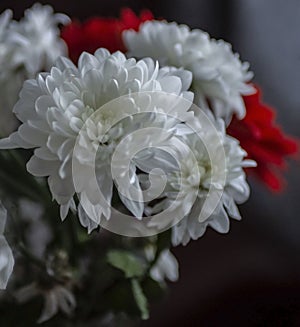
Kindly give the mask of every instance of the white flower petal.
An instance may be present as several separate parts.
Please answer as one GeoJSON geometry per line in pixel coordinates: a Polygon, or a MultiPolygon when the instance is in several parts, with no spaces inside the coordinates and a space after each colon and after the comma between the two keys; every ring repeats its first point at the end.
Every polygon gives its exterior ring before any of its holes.
{"type": "Polygon", "coordinates": [[[43,309],[41,314],[37,322],[38,323],[42,323],[48,320],[54,316],[55,315],[56,315],[59,309],[57,297],[54,290],[51,290],[47,292],[45,296],[45,301],[43,309]]]}
{"type": "Polygon", "coordinates": [[[179,277],[179,265],[174,255],[168,250],[163,250],[165,251],[162,251],[155,265],[151,268],[150,272],[150,276],[155,280],[159,282],[163,282],[166,279],[173,282],[177,281],[179,277]]]}
{"type": "Polygon", "coordinates": [[[74,296],[69,290],[64,287],[57,286],[55,290],[59,308],[61,311],[67,315],[71,315],[76,306],[76,301],[74,296]]]}
{"type": "Polygon", "coordinates": [[[98,228],[99,224],[98,224],[93,220],[91,219],[87,213],[86,213],[81,204],[79,204],[78,209],[78,214],[79,220],[82,226],[88,229],[88,234],[90,234],[94,229],[98,228]]]}

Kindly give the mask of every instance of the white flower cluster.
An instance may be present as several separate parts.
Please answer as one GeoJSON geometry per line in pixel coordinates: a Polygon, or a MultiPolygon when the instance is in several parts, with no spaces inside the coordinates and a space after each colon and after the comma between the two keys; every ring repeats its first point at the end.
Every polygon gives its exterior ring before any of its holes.
{"type": "MultiPolygon", "coordinates": [[[[94,55],[83,53],[80,57],[77,67],[66,57],[59,57],[48,73],[43,73],[25,82],[13,112],[22,123],[17,132],[0,141],[0,148],[18,148],[33,149],[34,153],[26,166],[33,176],[48,177],[48,184],[53,197],[59,204],[61,218],[65,219],[70,209],[77,211],[80,222],[91,231],[103,222],[103,218],[110,221],[112,203],[116,197],[128,213],[137,221],[147,221],[147,216],[156,215],[160,218],[150,220],[149,227],[162,231],[167,225],[163,218],[164,211],[173,218],[172,241],[174,245],[184,244],[203,235],[207,225],[225,234],[229,228],[229,217],[241,219],[236,204],[244,202],[250,194],[243,167],[255,166],[253,161],[244,160],[246,153],[240,148],[238,141],[226,135],[224,119],[228,122],[234,112],[241,118],[245,113],[242,95],[252,93],[252,87],[247,84],[252,75],[248,70],[248,64],[242,63],[226,42],[211,40],[207,34],[199,30],[192,31],[186,26],[153,21],[144,23],[138,32],[128,31],[123,34],[130,55],[141,59],[128,58],[120,52],[111,54],[105,49],[98,49],[94,55]],[[201,107],[196,109],[193,102],[201,107]]],[[[49,7],[36,7],[27,12],[23,22],[12,24],[11,42],[16,46],[27,46],[22,58],[17,56],[12,63],[25,66],[27,76],[34,76],[36,67],[48,67],[57,55],[65,50],[57,37],[57,29],[50,30],[58,23],[67,21],[65,16],[53,15],[49,7]]],[[[2,18],[0,29],[6,28],[9,15],[7,11],[2,18]]]]}
{"type": "Polygon", "coordinates": [[[62,39],[60,38],[58,24],[65,24],[69,22],[69,18],[65,15],[61,14],[54,14],[53,9],[49,6],[43,6],[39,4],[35,4],[32,8],[25,11],[24,17],[19,22],[12,20],[12,10],[5,10],[0,16],[0,63],[1,67],[0,78],[0,108],[2,117],[1,121],[6,123],[1,125],[1,134],[5,134],[13,128],[14,122],[11,116],[12,109],[18,98],[18,94],[25,79],[36,77],[34,76],[41,71],[50,69],[57,57],[67,53],[66,46],[62,39]]]}
{"type": "Polygon", "coordinates": [[[129,55],[137,58],[150,57],[158,60],[163,65],[182,67],[193,73],[193,88],[196,104],[202,108],[212,108],[217,116],[223,118],[229,122],[234,112],[239,118],[243,118],[245,114],[245,107],[241,96],[255,92],[253,87],[246,83],[252,78],[252,73],[248,71],[249,64],[240,62],[238,54],[233,53],[231,49],[231,45],[221,40],[217,41],[210,38],[208,34],[198,29],[192,30],[186,25],[178,25],[176,22],[170,23],[163,21],[148,21],[141,26],[139,31],[130,30],[124,31],[123,36],[124,41],[129,51],[129,55]]]}

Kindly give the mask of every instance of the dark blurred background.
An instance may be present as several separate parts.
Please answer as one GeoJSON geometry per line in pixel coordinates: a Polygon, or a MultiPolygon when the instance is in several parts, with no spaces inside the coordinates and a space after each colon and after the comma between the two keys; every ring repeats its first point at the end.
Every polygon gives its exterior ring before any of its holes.
{"type": "MultiPolygon", "coordinates": [[[[240,222],[232,221],[229,235],[221,235],[209,230],[202,239],[191,243],[186,247],[178,247],[174,251],[180,263],[180,281],[171,286],[167,296],[159,303],[153,305],[151,319],[140,326],[245,326],[282,326],[295,327],[300,326],[300,187],[300,162],[292,162],[287,173],[288,185],[283,194],[273,194],[254,180],[250,180],[252,191],[251,199],[240,208],[244,219],[240,222]]],[[[91,16],[118,16],[121,7],[127,6],[138,12],[144,8],[149,8],[156,16],[206,30],[215,38],[222,38],[233,44],[234,50],[240,53],[242,59],[250,62],[255,75],[254,81],[263,89],[265,101],[277,109],[277,120],[289,134],[300,137],[300,0],[294,0],[150,0],[131,1],[109,0],[87,0],[83,1],[49,0],[39,2],[52,4],[55,10],[83,20],[91,16]]],[[[0,0],[0,9],[13,8],[16,18],[23,16],[23,11],[35,2],[30,0],[0,0]]]]}

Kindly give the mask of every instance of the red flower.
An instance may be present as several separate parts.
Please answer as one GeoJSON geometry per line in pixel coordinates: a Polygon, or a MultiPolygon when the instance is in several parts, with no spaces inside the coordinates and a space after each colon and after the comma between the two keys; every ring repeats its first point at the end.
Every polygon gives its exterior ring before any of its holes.
{"type": "Polygon", "coordinates": [[[70,57],[75,63],[83,51],[94,53],[96,49],[103,47],[112,52],[119,50],[124,52],[126,50],[121,37],[122,32],[127,29],[133,29],[138,30],[140,24],[145,21],[154,19],[151,12],[147,10],[142,11],[139,18],[130,8],[124,8],[121,12],[120,19],[112,18],[95,17],[88,20],[84,23],[75,20],[63,28],[61,35],[68,47],[70,57]]]}
{"type": "Polygon", "coordinates": [[[246,107],[246,117],[242,120],[238,120],[234,118],[228,128],[228,133],[239,140],[241,145],[247,152],[249,157],[257,162],[258,167],[249,171],[250,172],[256,174],[258,178],[264,182],[268,187],[274,191],[281,191],[284,185],[284,180],[281,171],[285,169],[287,165],[286,161],[286,157],[297,153],[299,141],[284,134],[280,127],[275,122],[275,110],[260,102],[261,94],[260,90],[256,87],[257,91],[254,95],[244,96],[244,100],[246,107]]]}

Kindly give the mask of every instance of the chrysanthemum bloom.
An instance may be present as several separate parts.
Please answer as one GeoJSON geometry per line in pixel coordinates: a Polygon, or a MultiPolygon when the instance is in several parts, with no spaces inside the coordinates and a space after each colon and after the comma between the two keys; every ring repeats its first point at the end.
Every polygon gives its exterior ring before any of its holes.
{"type": "MultiPolygon", "coordinates": [[[[175,152],[175,158],[180,163],[177,172],[171,162],[169,166],[162,162],[161,166],[168,175],[168,185],[165,191],[161,196],[161,201],[147,208],[148,212],[152,214],[173,206],[174,216],[183,214],[185,207],[192,208],[185,212],[184,218],[172,228],[172,242],[174,246],[181,244],[186,245],[191,239],[195,240],[202,236],[209,225],[220,233],[226,233],[229,229],[229,216],[235,219],[241,219],[236,203],[241,204],[249,198],[249,188],[245,178],[244,167],[254,167],[256,162],[249,160],[244,160],[246,153],[239,145],[237,140],[226,135],[224,123],[221,119],[214,121],[213,117],[209,115],[211,121],[214,125],[215,129],[205,123],[200,132],[183,135],[183,140],[193,151],[185,151],[175,152]]],[[[159,155],[156,166],[160,167],[159,155]]]]}
{"type": "Polygon", "coordinates": [[[192,90],[194,91],[197,105],[202,108],[212,108],[215,113],[218,117],[223,117],[228,123],[234,113],[240,118],[245,117],[245,106],[241,95],[253,94],[254,88],[248,83],[253,74],[248,71],[249,63],[242,63],[239,59],[239,55],[232,52],[231,45],[221,40],[216,41],[210,38],[208,34],[198,29],[192,31],[187,25],[178,25],[176,22],[170,23],[163,21],[149,21],[140,26],[139,31],[130,30],[122,32],[125,45],[129,51],[129,55],[139,58],[148,57],[159,60],[160,64],[179,67],[189,70],[193,73],[193,79],[192,90]]]}
{"type": "MultiPolygon", "coordinates": [[[[22,124],[19,129],[8,138],[0,141],[1,148],[18,148],[35,149],[33,155],[27,165],[28,171],[36,176],[48,176],[48,183],[53,197],[61,206],[61,219],[65,218],[70,207],[75,208],[74,198],[75,193],[74,182],[74,176],[72,172],[72,163],[78,162],[75,174],[82,190],[79,195],[80,200],[91,200],[94,195],[94,190],[88,189],[90,184],[84,170],[90,164],[89,159],[93,151],[97,150],[97,181],[103,188],[103,195],[108,205],[112,199],[113,183],[110,166],[110,159],[115,147],[128,133],[141,125],[148,124],[150,120],[134,121],[130,124],[130,118],[133,108],[138,112],[142,112],[148,108],[140,106],[130,97],[119,102],[119,108],[114,102],[112,106],[107,104],[121,96],[148,91],[166,92],[193,101],[193,94],[188,91],[192,79],[191,73],[183,70],[166,68],[161,69],[150,59],[142,60],[128,59],[120,52],[111,54],[105,49],[98,49],[94,56],[86,53],[81,54],[77,68],[68,58],[60,57],[50,72],[41,74],[35,79],[26,81],[20,94],[20,99],[13,110],[22,124]],[[79,151],[73,153],[74,146],[79,137],[79,151]],[[104,106],[104,110],[98,110],[104,106]],[[120,120],[119,124],[113,125],[120,120]],[[128,119],[123,119],[127,115],[128,119]]],[[[133,214],[139,216],[143,210],[142,206],[136,207],[129,201],[124,203],[133,214]]],[[[98,203],[97,209],[99,220],[102,215],[109,219],[109,211],[98,203]]],[[[135,170],[133,166],[131,179],[136,180],[135,170]]],[[[148,103],[149,97],[141,97],[141,101],[148,103]]],[[[158,123],[164,126],[165,122],[158,119],[158,123]]]]}
{"type": "Polygon", "coordinates": [[[123,8],[119,19],[114,18],[96,17],[92,18],[81,24],[80,22],[75,20],[70,24],[63,28],[61,35],[68,47],[69,51],[69,57],[76,63],[81,53],[85,51],[93,54],[99,47],[107,48],[110,52],[121,51],[126,51],[121,35],[124,30],[131,29],[137,30],[142,22],[153,19],[153,16],[151,12],[147,10],[142,11],[139,17],[129,8],[123,8]]]}
{"type": "Polygon", "coordinates": [[[242,121],[234,118],[228,128],[228,133],[236,138],[240,141],[241,145],[247,152],[249,158],[254,159],[257,163],[257,168],[250,171],[267,185],[271,189],[275,191],[281,191],[284,184],[284,180],[282,176],[281,171],[285,169],[287,165],[286,158],[297,153],[299,144],[297,140],[284,134],[281,128],[275,122],[275,113],[274,109],[261,102],[261,92],[256,85],[256,93],[252,95],[244,97],[246,109],[246,116],[242,121]]]}
{"type": "Polygon", "coordinates": [[[58,27],[59,24],[66,24],[70,22],[69,17],[63,14],[55,13],[55,15],[51,6],[43,6],[39,4],[35,4],[31,9],[27,9],[24,14],[24,18],[19,21],[21,22],[12,22],[11,29],[11,33],[7,37],[7,41],[13,43],[16,47],[13,57],[14,63],[17,66],[24,66],[27,73],[27,78],[31,77],[33,78],[39,72],[43,70],[49,70],[57,58],[62,55],[66,54],[66,48],[65,44],[60,37],[60,31],[58,27]]]}
{"type": "Polygon", "coordinates": [[[59,36],[60,32],[57,24],[65,24],[69,22],[69,18],[62,14],[54,14],[53,9],[49,6],[43,6],[39,4],[35,4],[32,8],[25,11],[25,16],[18,22],[12,20],[12,11],[6,10],[0,17],[0,63],[1,67],[0,78],[0,98],[1,116],[7,118],[0,120],[5,122],[1,128],[1,134],[12,130],[15,125],[15,122],[12,116],[12,109],[18,98],[18,94],[25,79],[30,78],[34,78],[38,72],[49,69],[57,58],[58,56],[66,54],[66,46],[59,36]]]}

